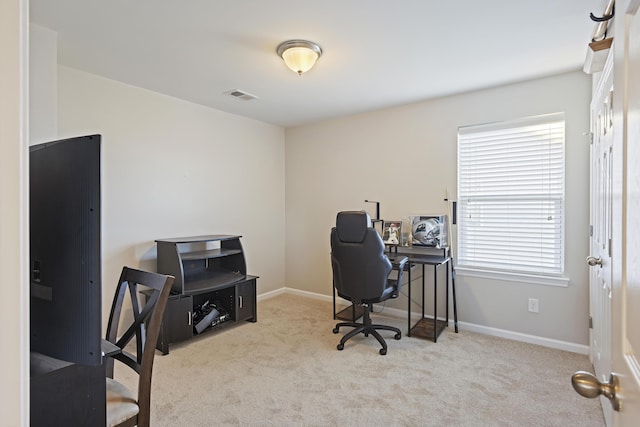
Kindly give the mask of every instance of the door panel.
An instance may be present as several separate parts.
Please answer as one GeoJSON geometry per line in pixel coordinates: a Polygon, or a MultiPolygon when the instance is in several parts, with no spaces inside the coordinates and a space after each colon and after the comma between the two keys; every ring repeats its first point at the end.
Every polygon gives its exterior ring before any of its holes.
{"type": "Polygon", "coordinates": [[[629,41],[628,82],[627,86],[629,95],[627,117],[627,137],[626,141],[627,161],[627,223],[626,242],[627,246],[626,255],[626,285],[624,302],[626,316],[623,329],[625,338],[628,343],[628,350],[636,351],[627,355],[634,360],[629,362],[638,367],[638,356],[640,352],[640,328],[633,326],[640,325],[640,168],[640,27],[640,18],[636,16],[631,22],[631,31],[629,41]]]}
{"type": "MultiPolygon", "coordinates": [[[[613,55],[610,55],[606,62],[604,70],[592,98],[591,109],[592,138],[591,151],[591,209],[590,207],[592,228],[590,246],[590,258],[598,262],[590,262],[590,315],[592,319],[590,354],[596,375],[601,382],[607,382],[611,369],[611,339],[610,335],[611,323],[611,265],[612,197],[612,165],[613,121],[612,109],[613,95],[613,55]]],[[[605,420],[610,423],[612,415],[609,403],[602,397],[605,420]]]]}

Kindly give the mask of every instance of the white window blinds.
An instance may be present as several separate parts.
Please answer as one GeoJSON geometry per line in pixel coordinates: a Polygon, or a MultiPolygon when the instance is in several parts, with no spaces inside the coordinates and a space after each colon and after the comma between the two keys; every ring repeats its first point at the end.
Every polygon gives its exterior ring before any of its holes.
{"type": "Polygon", "coordinates": [[[500,123],[459,128],[458,138],[458,266],[536,275],[561,275],[564,268],[564,113],[560,113],[500,123]]]}

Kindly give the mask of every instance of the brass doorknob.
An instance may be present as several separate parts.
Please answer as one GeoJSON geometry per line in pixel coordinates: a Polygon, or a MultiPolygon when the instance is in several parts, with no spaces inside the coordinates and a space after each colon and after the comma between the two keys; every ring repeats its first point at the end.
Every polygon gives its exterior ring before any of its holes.
{"type": "Polygon", "coordinates": [[[620,408],[620,401],[617,395],[619,388],[619,380],[617,374],[611,373],[608,383],[601,383],[594,374],[584,371],[578,371],[573,374],[571,379],[574,390],[584,397],[591,398],[595,398],[601,395],[607,397],[610,401],[614,410],[619,412],[620,408]]]}
{"type": "Polygon", "coordinates": [[[592,256],[588,256],[586,259],[587,262],[589,266],[593,266],[598,265],[601,267],[602,267],[602,260],[599,256],[598,258],[592,256]]]}

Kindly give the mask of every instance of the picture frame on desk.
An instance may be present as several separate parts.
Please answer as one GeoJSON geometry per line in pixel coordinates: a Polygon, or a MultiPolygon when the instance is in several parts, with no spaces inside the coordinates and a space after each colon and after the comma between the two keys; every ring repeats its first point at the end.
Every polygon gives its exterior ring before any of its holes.
{"type": "Polygon", "coordinates": [[[440,249],[449,247],[447,215],[415,215],[410,217],[411,231],[411,241],[413,246],[420,246],[436,248],[440,249]]]}
{"type": "Polygon", "coordinates": [[[382,239],[385,244],[390,245],[400,245],[402,236],[402,221],[388,221],[383,221],[382,234],[382,239]]]}

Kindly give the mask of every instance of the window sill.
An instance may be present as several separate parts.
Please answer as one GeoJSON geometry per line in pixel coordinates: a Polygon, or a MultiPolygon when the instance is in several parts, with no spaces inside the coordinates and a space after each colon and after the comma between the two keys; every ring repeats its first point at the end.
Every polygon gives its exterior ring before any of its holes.
{"type": "Polygon", "coordinates": [[[455,267],[456,275],[482,278],[514,282],[519,282],[531,284],[544,285],[562,287],[568,287],[570,280],[569,278],[557,276],[544,276],[529,274],[514,273],[498,271],[483,270],[465,267],[455,267]]]}

